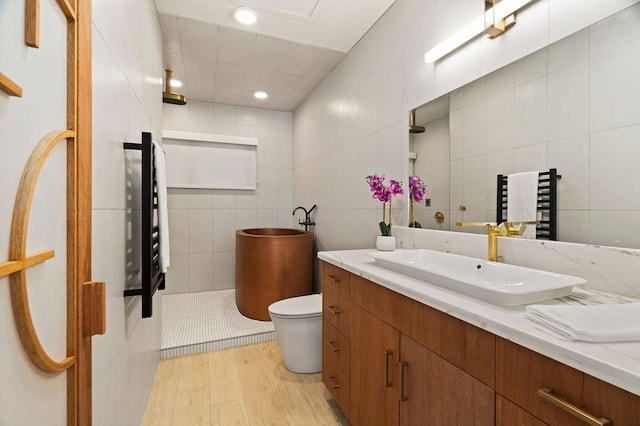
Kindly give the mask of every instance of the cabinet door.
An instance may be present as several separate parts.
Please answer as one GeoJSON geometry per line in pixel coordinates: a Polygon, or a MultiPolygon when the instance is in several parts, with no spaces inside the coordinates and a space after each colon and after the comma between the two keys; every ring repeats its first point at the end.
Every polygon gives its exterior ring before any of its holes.
{"type": "Polygon", "coordinates": [[[584,388],[583,392],[584,400],[583,404],[585,411],[597,418],[602,417],[611,420],[612,424],[616,426],[637,426],[640,422],[640,396],[633,394],[615,386],[593,377],[585,374],[584,379],[584,388]]]}
{"type": "Polygon", "coordinates": [[[548,425],[521,408],[497,394],[496,399],[496,426],[546,426],[548,425]]]}
{"type": "Polygon", "coordinates": [[[575,406],[583,408],[582,392],[583,388],[583,373],[561,363],[541,355],[507,340],[500,338],[496,338],[496,392],[548,424],[566,426],[585,426],[582,421],[544,399],[539,395],[539,390],[546,388],[551,389],[554,395],[575,406]]]}
{"type": "Polygon", "coordinates": [[[385,426],[397,424],[398,420],[398,368],[399,332],[381,320],[357,305],[353,304],[351,314],[351,401],[350,420],[353,425],[381,425],[385,426]]]}
{"type": "Polygon", "coordinates": [[[459,368],[445,360],[403,334],[401,338],[402,382],[400,410],[399,416],[401,425],[435,425],[442,426],[455,425],[494,426],[494,408],[495,394],[493,390],[459,368]]]}

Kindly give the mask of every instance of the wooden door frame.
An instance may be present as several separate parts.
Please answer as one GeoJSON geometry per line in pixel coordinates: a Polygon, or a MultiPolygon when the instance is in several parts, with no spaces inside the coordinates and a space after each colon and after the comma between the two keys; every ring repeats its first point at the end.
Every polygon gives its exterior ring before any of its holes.
{"type": "MultiPolygon", "coordinates": [[[[67,424],[73,426],[92,425],[92,377],[91,336],[105,333],[105,283],[91,282],[92,150],[92,79],[91,0],[55,0],[66,19],[67,43],[67,118],[66,129],[52,131],[41,139],[32,152],[22,174],[14,206],[9,247],[9,261],[0,264],[0,277],[9,276],[11,299],[16,328],[26,354],[35,366],[46,372],[67,372],[67,424]],[[66,302],[67,306],[66,326],[67,332],[66,356],[60,363],[49,357],[40,342],[31,317],[27,291],[26,269],[53,257],[54,251],[50,250],[32,255],[26,254],[28,222],[31,204],[38,177],[47,156],[56,144],[67,140],[66,190],[67,264],[66,302]]],[[[25,0],[25,44],[32,48],[39,48],[40,0],[25,0]]],[[[0,72],[0,89],[9,96],[22,97],[23,88],[0,72]]],[[[28,86],[23,90],[28,94],[28,86]]]]}
{"type": "MultiPolygon", "coordinates": [[[[75,198],[75,240],[73,244],[76,254],[74,269],[74,282],[78,289],[76,293],[76,362],[74,371],[68,373],[67,384],[68,425],[91,425],[92,419],[92,354],[91,337],[93,333],[89,326],[90,319],[99,313],[89,311],[89,292],[82,289],[90,289],[84,283],[91,283],[92,271],[91,267],[92,257],[91,247],[92,205],[92,30],[91,0],[75,0],[77,18],[74,45],[76,60],[74,65],[76,74],[75,107],[76,142],[73,168],[68,164],[68,181],[71,173],[75,174],[75,190],[73,194],[75,198]]],[[[104,319],[104,298],[100,316],[104,319]]],[[[103,322],[101,333],[105,332],[103,322]]],[[[69,39],[68,46],[73,43],[69,39]]]]}

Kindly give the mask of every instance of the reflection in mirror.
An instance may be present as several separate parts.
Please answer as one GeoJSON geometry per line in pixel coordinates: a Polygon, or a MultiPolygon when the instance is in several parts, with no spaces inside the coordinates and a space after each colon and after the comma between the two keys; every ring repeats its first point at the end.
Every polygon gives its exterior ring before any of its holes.
{"type": "Polygon", "coordinates": [[[496,221],[496,175],[531,171],[541,171],[556,167],[563,178],[558,183],[558,241],[640,248],[640,4],[636,4],[593,25],[416,109],[416,125],[425,127],[425,133],[411,134],[409,151],[415,153],[416,159],[411,161],[410,172],[423,178],[427,186],[426,202],[415,208],[416,219],[426,228],[466,232],[484,232],[480,229],[455,227],[456,221],[496,221]],[[438,210],[445,214],[445,221],[438,225],[433,216],[438,210]]]}
{"type": "Polygon", "coordinates": [[[449,125],[449,95],[445,95],[418,108],[415,112],[415,124],[424,127],[424,132],[411,134],[409,139],[411,156],[409,171],[411,175],[419,176],[426,185],[426,195],[423,203],[414,203],[414,220],[426,228],[444,230],[449,230],[449,157],[450,144],[449,125]],[[436,212],[442,212],[446,216],[440,224],[436,218],[436,212]]]}

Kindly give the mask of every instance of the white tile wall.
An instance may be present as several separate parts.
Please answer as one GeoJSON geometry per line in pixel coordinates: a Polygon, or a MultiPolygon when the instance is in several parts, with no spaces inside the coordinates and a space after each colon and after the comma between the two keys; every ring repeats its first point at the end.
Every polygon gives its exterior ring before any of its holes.
{"type": "Polygon", "coordinates": [[[196,125],[210,133],[258,137],[257,162],[258,187],[257,191],[192,189],[169,189],[169,211],[172,265],[168,272],[166,293],[173,294],[235,288],[235,230],[254,227],[295,227],[291,213],[293,209],[292,133],[293,125],[293,113],[195,101],[189,101],[186,106],[164,105],[163,120],[164,129],[175,130],[193,130],[196,125]]]}
{"type": "MultiPolygon", "coordinates": [[[[392,9],[372,27],[324,82],[295,110],[293,137],[293,204],[319,204],[316,233],[319,249],[372,247],[382,207],[371,197],[363,178],[374,172],[385,173],[388,177],[401,178],[408,174],[408,132],[404,131],[408,110],[458,88],[451,96],[449,179],[434,175],[430,178],[448,180],[450,221],[481,219],[493,214],[496,170],[506,173],[557,166],[568,177],[560,182],[562,237],[580,242],[589,231],[594,189],[593,146],[596,132],[638,125],[639,71],[637,6],[612,21],[586,27],[638,1],[620,0],[604,3],[591,0],[576,5],[566,0],[537,1],[519,14],[517,26],[495,40],[476,39],[434,64],[423,63],[424,52],[479,13],[482,5],[472,0],[432,1],[398,0],[392,9]],[[615,76],[596,88],[595,73],[615,76]],[[572,37],[524,59],[529,54],[575,32],[572,37]],[[609,40],[612,26],[627,42],[609,40]],[[343,99],[343,108],[331,114],[335,99],[343,99]],[[460,212],[457,207],[470,201],[467,212],[460,212]],[[459,88],[482,76],[487,77],[463,89],[459,88]],[[336,155],[348,159],[340,164],[336,170],[336,155]],[[613,99],[622,99],[621,106],[612,106],[613,99]],[[335,188],[335,181],[343,180],[341,189],[335,188]],[[402,24],[396,37],[397,21],[402,24]],[[401,52],[388,51],[390,45],[401,52]],[[463,169],[474,174],[462,175],[463,169]]],[[[406,199],[397,201],[400,222],[406,223],[406,199]]],[[[638,183],[618,183],[622,191],[637,194],[629,188],[638,183]]],[[[610,173],[600,192],[618,175],[610,173]]],[[[622,167],[635,160],[633,156],[622,162],[622,167]]],[[[611,141],[612,134],[599,137],[611,141]]]]}
{"type": "MultiPolygon", "coordinates": [[[[139,153],[127,153],[126,158],[121,144],[125,141],[138,142],[141,131],[150,131],[158,140],[161,127],[161,89],[162,58],[161,33],[152,1],[136,2],[133,6],[124,1],[109,1],[99,0],[93,2],[93,188],[92,258],[94,279],[107,282],[107,334],[93,338],[93,421],[95,425],[140,424],[160,356],[161,307],[158,293],[154,299],[153,318],[141,320],[140,297],[125,299],[127,218],[126,207],[138,207],[138,200],[126,201],[126,178],[139,178],[139,153]],[[146,30],[142,32],[135,30],[142,25],[146,30]],[[128,166],[133,174],[125,172],[128,166]]],[[[178,239],[175,243],[179,249],[183,244],[178,239]]]]}

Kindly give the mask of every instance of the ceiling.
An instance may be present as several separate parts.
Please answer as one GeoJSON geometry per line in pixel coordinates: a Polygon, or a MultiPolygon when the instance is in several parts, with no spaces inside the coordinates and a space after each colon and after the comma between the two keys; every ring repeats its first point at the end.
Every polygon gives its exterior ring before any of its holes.
{"type": "Polygon", "coordinates": [[[164,67],[174,71],[174,78],[183,81],[183,87],[172,90],[186,96],[188,100],[198,100],[235,105],[293,111],[326,76],[334,69],[353,46],[391,5],[393,0],[155,0],[163,37],[164,67]],[[252,26],[239,25],[232,17],[233,8],[245,4],[256,10],[259,20],[252,26]],[[266,90],[270,95],[266,100],[255,99],[253,94],[256,90],[266,90]]]}

